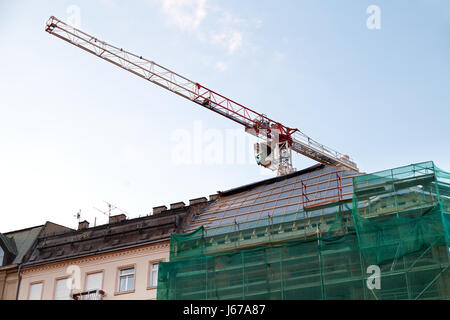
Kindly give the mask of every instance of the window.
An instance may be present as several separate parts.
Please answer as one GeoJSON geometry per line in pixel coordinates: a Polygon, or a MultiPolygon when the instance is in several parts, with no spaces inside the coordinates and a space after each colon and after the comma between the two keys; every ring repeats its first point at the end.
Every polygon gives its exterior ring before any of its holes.
{"type": "Polygon", "coordinates": [[[42,295],[43,283],[36,283],[30,285],[29,298],[27,299],[32,300],[41,300],[42,295]]]}
{"type": "Polygon", "coordinates": [[[86,286],[85,291],[100,290],[102,289],[103,276],[103,272],[98,272],[96,273],[92,273],[87,275],[86,280],[86,286]]]}
{"type": "Polygon", "coordinates": [[[71,278],[64,278],[66,279],[61,279],[56,281],[55,294],[55,300],[69,300],[71,299],[70,295],[72,280],[71,278]]]}
{"type": "Polygon", "coordinates": [[[130,267],[132,268],[121,269],[119,272],[119,292],[125,292],[134,290],[134,283],[135,271],[134,267],[130,267]]]}
{"type": "Polygon", "coordinates": [[[3,264],[4,254],[4,252],[1,246],[0,247],[0,266],[4,265],[3,264]]]}
{"type": "Polygon", "coordinates": [[[150,266],[150,280],[149,287],[157,287],[158,280],[158,276],[159,262],[155,263],[151,263],[150,266]]]}

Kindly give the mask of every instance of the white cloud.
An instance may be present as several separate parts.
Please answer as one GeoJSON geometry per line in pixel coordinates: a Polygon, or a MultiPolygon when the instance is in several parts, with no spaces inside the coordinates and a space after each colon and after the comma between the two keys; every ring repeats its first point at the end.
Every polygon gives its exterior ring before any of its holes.
{"type": "Polygon", "coordinates": [[[233,31],[229,39],[228,44],[228,50],[230,54],[231,54],[237,50],[242,44],[242,40],[243,36],[241,32],[235,31],[233,31]]]}
{"type": "Polygon", "coordinates": [[[238,49],[242,46],[242,40],[243,36],[241,32],[232,30],[228,30],[221,33],[217,33],[211,32],[211,40],[213,44],[226,48],[228,53],[232,54],[238,49]]]}
{"type": "Polygon", "coordinates": [[[220,71],[223,72],[227,70],[228,69],[228,65],[224,62],[223,61],[219,61],[215,64],[215,68],[220,71]]]}
{"type": "Polygon", "coordinates": [[[205,0],[151,0],[149,1],[160,6],[162,12],[167,19],[169,23],[175,26],[184,32],[190,32],[196,36],[199,41],[208,43],[225,50],[227,54],[232,55],[243,47],[246,31],[250,25],[255,28],[259,28],[263,22],[259,19],[253,19],[251,24],[245,20],[237,17],[229,12],[216,5],[211,5],[205,0]]]}
{"type": "Polygon", "coordinates": [[[219,30],[212,30],[210,33],[210,38],[212,43],[219,46],[226,48],[227,52],[231,55],[237,51],[241,47],[243,43],[243,31],[242,31],[247,24],[245,20],[235,17],[230,13],[222,10],[221,14],[222,16],[219,20],[219,30]]]}
{"type": "Polygon", "coordinates": [[[193,31],[197,30],[202,22],[206,16],[206,7],[205,9],[206,0],[160,0],[155,2],[160,2],[162,8],[162,12],[169,18],[169,22],[175,25],[179,28],[184,31],[193,31]]]}

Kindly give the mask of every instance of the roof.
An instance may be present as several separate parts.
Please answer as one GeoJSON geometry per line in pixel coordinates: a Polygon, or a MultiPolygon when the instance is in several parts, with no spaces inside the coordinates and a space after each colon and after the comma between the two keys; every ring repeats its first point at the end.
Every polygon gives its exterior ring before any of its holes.
{"type": "Polygon", "coordinates": [[[352,177],[361,174],[344,168],[338,168],[320,164],[283,176],[269,179],[221,192],[218,200],[195,215],[192,221],[185,231],[190,232],[201,226],[208,228],[218,228],[229,225],[265,219],[270,216],[279,216],[291,213],[307,216],[310,209],[341,200],[351,200],[353,191],[352,177]]]}
{"type": "Polygon", "coordinates": [[[8,253],[16,255],[17,253],[17,249],[13,240],[0,233],[0,241],[1,241],[0,245],[5,248],[8,253]]]}
{"type": "Polygon", "coordinates": [[[296,171],[290,174],[275,177],[259,181],[238,187],[233,188],[226,191],[219,192],[221,196],[226,196],[250,190],[253,188],[263,185],[267,185],[284,180],[311,172],[321,168],[324,165],[317,164],[310,167],[303,169],[299,171],[296,171]]]}
{"type": "Polygon", "coordinates": [[[71,229],[48,221],[43,225],[36,226],[0,234],[0,240],[6,247],[8,251],[13,258],[13,261],[8,261],[8,265],[20,264],[24,262],[28,256],[27,254],[31,251],[36,241],[40,236],[54,234],[70,230],[73,230],[71,229]]]}
{"type": "Polygon", "coordinates": [[[37,226],[17,231],[9,232],[2,235],[2,239],[5,244],[5,238],[8,239],[9,243],[15,247],[14,251],[7,250],[15,255],[13,261],[9,264],[16,264],[21,263],[23,258],[33,245],[39,234],[44,226],[37,226]]]}
{"type": "Polygon", "coordinates": [[[160,213],[149,216],[122,221],[79,230],[75,230],[49,235],[44,235],[39,238],[37,244],[34,248],[25,266],[38,265],[71,259],[79,258],[98,254],[141,246],[163,241],[167,241],[172,233],[181,232],[184,230],[186,222],[190,220],[193,214],[208,204],[206,201],[201,203],[174,209],[166,210],[160,213]]]}

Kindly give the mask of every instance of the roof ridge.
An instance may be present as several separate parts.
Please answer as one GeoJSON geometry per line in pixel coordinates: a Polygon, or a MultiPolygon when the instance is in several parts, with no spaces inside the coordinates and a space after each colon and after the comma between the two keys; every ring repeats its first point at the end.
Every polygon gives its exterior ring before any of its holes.
{"type": "Polygon", "coordinates": [[[273,183],[287,179],[309,172],[317,170],[325,167],[325,165],[320,163],[286,175],[274,177],[259,181],[224,191],[219,191],[220,196],[226,196],[231,195],[242,192],[261,185],[269,184],[273,183]]]}

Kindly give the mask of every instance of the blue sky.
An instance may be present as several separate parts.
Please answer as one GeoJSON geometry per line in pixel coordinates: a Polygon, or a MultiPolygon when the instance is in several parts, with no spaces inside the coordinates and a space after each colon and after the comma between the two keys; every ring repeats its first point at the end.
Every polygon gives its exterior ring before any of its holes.
{"type": "MultiPolygon", "coordinates": [[[[48,220],[76,228],[76,211],[82,210],[82,219],[104,224],[106,217],[93,208],[107,210],[104,199],[123,209],[132,217],[149,214],[152,207],[204,196],[270,177],[246,157],[245,163],[207,160],[203,155],[198,162],[174,163],[173,152],[181,142],[175,138],[180,131],[195,141],[195,130],[199,128],[211,139],[202,142],[202,152],[220,145],[224,155],[252,151],[248,146],[220,144],[230,131],[241,141],[252,142],[238,125],[55,38],[44,31],[45,22],[52,15],[64,20],[79,22],[81,29],[108,42],[144,56],[291,127],[297,127],[314,139],[352,157],[363,171],[372,172],[432,159],[443,170],[450,170],[449,126],[450,76],[450,3],[445,0],[275,1],[143,0],[134,2],[114,0],[78,1],[0,1],[0,38],[2,46],[0,64],[0,154],[1,232],[38,225],[48,220]],[[367,28],[367,7],[375,4],[381,9],[381,29],[372,31],[367,28]]],[[[315,162],[296,155],[293,163],[299,170],[315,162]]]]}

